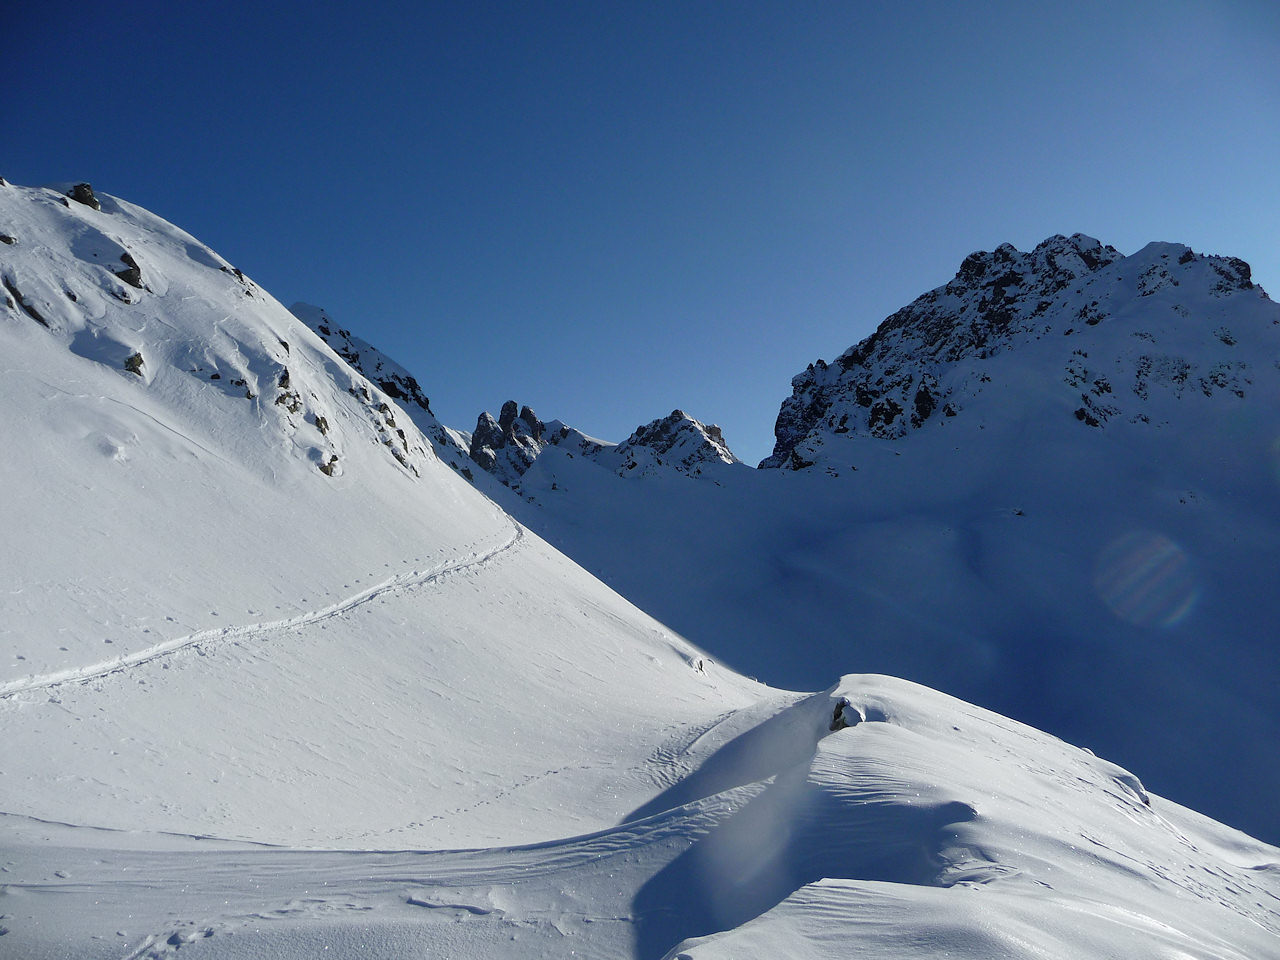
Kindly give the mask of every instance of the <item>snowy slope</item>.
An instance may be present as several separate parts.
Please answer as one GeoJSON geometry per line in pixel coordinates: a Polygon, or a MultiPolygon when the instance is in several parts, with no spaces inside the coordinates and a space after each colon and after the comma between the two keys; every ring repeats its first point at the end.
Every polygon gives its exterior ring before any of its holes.
{"type": "Polygon", "coordinates": [[[0,307],[7,373],[1,384],[6,539],[0,669],[5,812],[114,828],[167,830],[290,843],[439,844],[528,841],[605,826],[657,788],[645,772],[651,739],[671,727],[751,700],[750,683],[693,669],[698,653],[523,530],[441,462],[396,401],[352,368],[276,301],[184,232],[122,201],[101,197],[101,211],[48,190],[0,187],[0,232],[13,237],[0,262],[11,303],[0,307]],[[596,722],[605,703],[631,709],[623,737],[596,722]],[[120,280],[121,250],[138,263],[141,287],[120,280]],[[515,790],[523,799],[519,810],[493,802],[515,790]],[[125,366],[134,354],[143,357],[139,374],[125,366]]]}
{"type": "MultiPolygon", "coordinates": [[[[0,185],[0,268],[11,303],[0,305],[5,505],[0,693],[0,955],[28,958],[500,957],[827,956],[836,937],[864,956],[992,956],[1259,957],[1280,955],[1280,852],[1148,794],[1135,775],[1022,725],[901,680],[852,676],[812,697],[765,688],[723,668],[525,529],[448,467],[369,363],[361,373],[269,295],[188,235],[127,202],[0,185]]],[[[592,471],[633,489],[726,489],[664,471],[628,484],[592,463],[592,471]]]]}
{"type": "Polygon", "coordinates": [[[646,479],[627,484],[548,451],[522,479],[533,506],[513,505],[521,519],[638,604],[736,668],[776,685],[811,689],[850,667],[908,677],[1028,722],[1134,766],[1167,795],[1272,840],[1279,840],[1280,706],[1273,635],[1280,608],[1271,580],[1280,563],[1280,474],[1275,445],[1280,414],[1280,308],[1254,286],[1239,260],[1200,256],[1176,244],[1153,244],[1128,257],[1079,236],[1052,239],[1026,255],[1008,248],[967,258],[957,278],[888,319],[877,334],[830,364],[818,363],[799,376],[778,421],[780,470],[730,471],[717,486],[646,479]],[[1211,722],[1188,722],[1192,704],[1207,704],[1211,722]]]}

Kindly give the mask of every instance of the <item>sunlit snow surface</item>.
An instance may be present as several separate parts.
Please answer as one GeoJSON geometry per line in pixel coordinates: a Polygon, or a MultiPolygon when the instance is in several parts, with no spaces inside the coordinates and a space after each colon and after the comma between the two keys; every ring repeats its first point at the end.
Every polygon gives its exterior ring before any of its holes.
{"type": "Polygon", "coordinates": [[[96,211],[53,190],[0,186],[0,263],[11,303],[0,302],[5,552],[0,553],[0,956],[25,958],[270,957],[962,957],[1280,957],[1280,852],[1148,794],[1134,775],[1034,730],[906,681],[855,675],[812,697],[771,690],[726,670],[528,532],[439,461],[408,416],[253,283],[182,231],[110,197],[96,211]],[[122,250],[140,269],[140,286],[120,279],[122,250]]]}

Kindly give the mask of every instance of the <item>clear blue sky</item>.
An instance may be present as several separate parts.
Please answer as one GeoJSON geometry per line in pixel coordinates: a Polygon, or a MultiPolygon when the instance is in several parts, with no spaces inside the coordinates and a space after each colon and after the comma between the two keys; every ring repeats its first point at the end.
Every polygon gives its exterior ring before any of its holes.
{"type": "Polygon", "coordinates": [[[465,3],[135,3],[113,6],[55,1],[7,11],[1,175],[25,185],[78,178],[147,207],[203,239],[286,303],[312,301],[416,372],[442,420],[463,428],[511,398],[612,441],[675,407],[723,426],[731,448],[752,463],[769,452],[777,406],[808,361],[835,356],[899,307],[952,276],[966,253],[1008,241],[1025,250],[1052,233],[1086,232],[1129,253],[1153,238],[1246,258],[1262,284],[1280,297],[1280,8],[1273,0],[1007,2],[465,3]]]}

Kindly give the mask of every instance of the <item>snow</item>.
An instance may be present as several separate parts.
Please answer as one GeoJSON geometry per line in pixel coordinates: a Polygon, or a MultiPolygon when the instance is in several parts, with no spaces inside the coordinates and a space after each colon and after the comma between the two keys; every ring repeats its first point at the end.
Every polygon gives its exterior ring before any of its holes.
{"type": "Polygon", "coordinates": [[[463,850],[305,850],[243,846],[191,838],[169,838],[167,844],[30,821],[8,824],[6,923],[22,956],[100,956],[104,941],[120,956],[167,956],[176,945],[193,957],[454,955],[639,957],[870,956],[1235,958],[1273,956],[1280,945],[1280,852],[1151,795],[1126,771],[1029,728],[913,684],[882,677],[848,676],[828,691],[767,710],[731,714],[674,747],[696,771],[653,805],[598,833],[527,846],[463,850]],[[837,704],[866,719],[833,732],[829,725],[837,704]],[[56,892],[60,911],[45,906],[56,892]]]}
{"type": "MultiPolygon", "coordinates": [[[[711,477],[652,476],[618,483],[605,471],[545,450],[506,509],[637,604],[735,669],[781,686],[814,690],[851,667],[909,678],[981,704],[1142,770],[1157,791],[1272,841],[1280,840],[1275,797],[1280,791],[1280,702],[1272,637],[1280,606],[1270,581],[1280,562],[1280,503],[1275,453],[1280,410],[1280,308],[1255,289],[1220,289],[1231,260],[1193,256],[1181,245],[1153,244],[1058,292],[1061,308],[1033,316],[1041,295],[1027,296],[1024,311],[982,343],[971,341],[972,315],[988,292],[939,288],[917,304],[947,338],[929,347],[915,326],[889,327],[864,366],[819,365],[796,380],[825,390],[826,411],[796,447],[813,466],[800,471],[725,469],[711,477]],[[892,382],[908,408],[926,367],[938,382],[934,415],[896,437],[874,435],[852,386],[892,382]],[[1082,393],[1115,411],[1097,428],[1076,419],[1082,393]],[[1164,272],[1177,281],[1139,296],[1140,278],[1164,272]],[[1097,325],[1079,322],[1078,313],[1096,300],[1104,310],[1097,325]],[[958,357],[942,364],[929,350],[954,347],[958,357]]],[[[1079,236],[1056,246],[1099,250],[1079,236]]]]}
{"type": "MultiPolygon", "coordinates": [[[[256,284],[186,233],[125,202],[102,196],[100,212],[51,190],[0,185],[1,273],[16,295],[0,306],[4,532],[0,610],[0,955],[28,958],[487,957],[833,956],[994,956],[1258,957],[1280,955],[1280,851],[1149,793],[1133,773],[1022,724],[901,679],[833,672],[808,695],[769,688],[738,674],[610,589],[467,482],[434,451],[443,441],[425,404],[411,411],[381,389],[363,345],[358,370],[256,284]],[[120,250],[139,265],[140,286],[120,280],[120,250]]],[[[610,483],[670,506],[691,490],[758,505],[754,485],[812,483],[724,463],[714,479],[657,474],[632,481],[548,447],[530,472],[562,470],[596,504],[610,483]]],[[[667,557],[717,558],[725,577],[751,570],[725,550],[748,542],[698,546],[696,523],[663,548],[667,557]]],[[[725,642],[758,644],[724,593],[714,603],[725,642]]],[[[917,516],[916,545],[933,548],[937,522],[917,516]]],[[[637,542],[637,558],[654,559],[653,539],[637,542]]]]}

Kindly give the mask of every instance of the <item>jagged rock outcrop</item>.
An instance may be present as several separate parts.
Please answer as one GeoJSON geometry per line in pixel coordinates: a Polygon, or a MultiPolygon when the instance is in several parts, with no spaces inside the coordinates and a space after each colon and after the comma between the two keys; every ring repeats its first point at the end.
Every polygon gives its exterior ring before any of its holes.
{"type": "Polygon", "coordinates": [[[323,308],[300,302],[291,306],[290,311],[314,331],[341,357],[375,383],[390,397],[405,407],[412,405],[431,414],[429,401],[417,381],[407,370],[365,341],[352,335],[350,331],[338,325],[323,308]]]}
{"type": "Polygon", "coordinates": [[[435,454],[444,462],[469,479],[474,479],[469,464],[467,446],[459,435],[442,425],[431,411],[428,399],[415,377],[404,368],[379,350],[340,325],[321,307],[299,302],[290,307],[290,312],[317,334],[343,359],[377,386],[403,409],[430,443],[435,454]]]}
{"type": "Polygon", "coordinates": [[[66,191],[66,195],[80,203],[87,205],[96,210],[101,210],[101,205],[93,191],[92,187],[89,183],[83,182],[72,186],[66,191]]]}
{"type": "Polygon", "coordinates": [[[994,382],[1013,369],[1000,358],[1009,352],[1027,353],[1038,340],[1056,344],[1037,352],[1037,363],[1051,353],[1067,414],[1086,426],[1100,426],[1118,416],[1138,422],[1151,417],[1128,399],[1145,400],[1154,382],[1179,393],[1193,385],[1209,396],[1223,391],[1240,395],[1250,381],[1243,360],[1222,349],[1231,333],[1219,334],[1225,297],[1267,298],[1252,282],[1249,266],[1236,258],[1199,255],[1179,244],[1155,243],[1128,257],[1090,237],[1054,235],[1025,254],[1008,244],[966,257],[954,278],[886,319],[873,334],[829,364],[820,359],[792,380],[793,394],[783,402],[775,426],[775,449],[759,466],[800,470],[815,464],[842,438],[898,439],[930,423],[957,417],[994,382]],[[1188,330],[1210,343],[1192,359],[1170,349],[1188,330]]]}
{"type": "Polygon", "coordinates": [[[496,419],[488,412],[481,413],[471,437],[469,452],[474,462],[512,489],[520,489],[521,479],[547,447],[554,446],[624,477],[649,476],[665,473],[700,477],[710,466],[740,463],[727,446],[718,426],[703,424],[677,409],[668,416],[638,427],[621,445],[600,441],[557,420],[542,422],[530,408],[507,400],[496,419]]]}
{"type": "Polygon", "coordinates": [[[537,458],[544,446],[545,425],[528,406],[519,407],[515,401],[507,401],[502,407],[497,421],[487,412],[481,413],[471,437],[469,455],[481,468],[492,474],[508,486],[512,486],[537,458]]]}
{"type": "Polygon", "coordinates": [[[705,425],[676,408],[669,416],[638,427],[628,439],[613,451],[621,463],[615,468],[621,475],[650,475],[666,470],[699,477],[705,468],[713,464],[730,464],[739,462],[729,449],[717,425],[705,425]]]}

